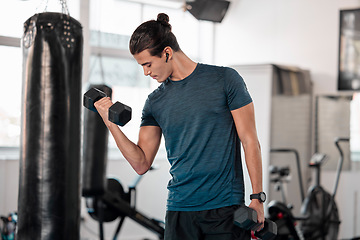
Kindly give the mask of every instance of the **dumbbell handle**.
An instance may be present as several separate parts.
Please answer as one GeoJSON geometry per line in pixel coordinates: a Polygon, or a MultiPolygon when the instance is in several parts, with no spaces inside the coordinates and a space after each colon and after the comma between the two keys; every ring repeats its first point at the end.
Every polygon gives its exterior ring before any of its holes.
{"type": "MultiPolygon", "coordinates": [[[[130,107],[119,102],[115,102],[109,109],[108,120],[120,126],[124,126],[131,118],[131,111],[132,111],[131,107],[130,107]]],[[[88,109],[97,113],[98,112],[94,105],[95,102],[103,98],[103,97],[107,97],[106,93],[105,93],[100,90],[96,88],[91,88],[91,89],[87,91],[84,95],[83,103],[84,107],[88,108],[88,109]]]]}

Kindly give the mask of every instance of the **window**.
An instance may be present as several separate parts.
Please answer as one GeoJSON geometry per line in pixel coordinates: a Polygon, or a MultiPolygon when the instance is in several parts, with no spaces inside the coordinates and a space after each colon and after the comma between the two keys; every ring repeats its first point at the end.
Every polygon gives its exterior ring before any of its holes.
{"type": "MultiPolygon", "coordinates": [[[[151,91],[153,89],[150,83],[151,79],[144,76],[142,70],[135,60],[129,58],[98,56],[91,56],[90,61],[90,65],[89,84],[104,84],[112,88],[113,92],[112,96],[113,102],[118,101],[132,108],[132,120],[122,129],[129,139],[135,142],[137,142],[139,126],[140,126],[141,112],[147,96],[151,91]]],[[[111,137],[109,141],[111,148],[116,148],[116,144],[111,137]]]]}
{"type": "Polygon", "coordinates": [[[141,4],[137,3],[132,3],[127,1],[111,0],[91,0],[90,3],[90,17],[89,21],[91,30],[100,31],[106,33],[111,33],[130,36],[135,29],[141,22],[141,4]]]}
{"type": "MultiPolygon", "coordinates": [[[[88,41],[90,48],[90,52],[88,59],[83,61],[84,69],[87,69],[87,74],[83,73],[89,79],[84,79],[83,88],[88,84],[96,84],[103,83],[113,88],[113,100],[121,102],[132,107],[133,111],[133,118],[123,130],[130,139],[137,142],[142,109],[148,94],[158,86],[157,82],[149,77],[145,77],[142,69],[132,57],[128,49],[129,40],[132,33],[138,25],[145,21],[156,18],[158,13],[163,12],[170,16],[170,23],[182,49],[191,58],[196,61],[211,62],[213,41],[213,23],[199,21],[179,7],[170,6],[170,3],[163,6],[156,6],[146,3],[132,2],[128,0],[95,0],[89,1],[73,0],[67,2],[70,15],[81,22],[84,28],[90,30],[89,40],[84,35],[84,41],[88,41]],[[80,11],[85,11],[89,9],[89,21],[80,21],[80,11]],[[80,8],[80,4],[91,4],[87,7],[80,8]]],[[[0,21],[7,24],[0,24],[0,83],[8,89],[0,97],[0,101],[8,103],[0,105],[0,147],[19,147],[20,137],[22,90],[22,51],[20,47],[21,38],[23,33],[23,23],[34,14],[47,11],[56,12],[63,12],[60,1],[37,0],[35,1],[8,1],[5,7],[0,9],[0,21]]],[[[117,147],[111,137],[109,143],[110,150],[117,147]]],[[[83,12],[84,16],[88,14],[83,12]]],[[[160,150],[164,148],[163,144],[160,150]]]]}
{"type": "MultiPolygon", "coordinates": [[[[0,101],[7,104],[0,104],[0,148],[9,147],[11,148],[18,147],[20,142],[20,136],[22,92],[22,50],[20,47],[21,38],[23,33],[23,25],[26,20],[35,14],[47,11],[62,12],[62,5],[57,1],[48,2],[50,1],[38,0],[40,1],[7,1],[6,6],[0,9],[0,20],[3,24],[0,24],[0,81],[3,91],[0,97],[0,101]]],[[[68,9],[72,17],[78,19],[79,15],[79,0],[74,0],[68,3],[68,9]]]]}
{"type": "Polygon", "coordinates": [[[1,68],[0,75],[0,85],[6,87],[2,88],[2,92],[0,95],[0,102],[3,104],[0,104],[0,146],[4,146],[9,147],[18,146],[20,139],[20,116],[21,112],[22,80],[22,62],[21,49],[16,47],[0,46],[0,64],[1,68]]]}
{"type": "MultiPolygon", "coordinates": [[[[59,1],[39,0],[32,1],[6,1],[0,9],[0,36],[4,36],[15,37],[19,38],[22,37],[23,31],[23,23],[29,18],[35,14],[40,13],[45,11],[62,12],[62,7],[59,1]]],[[[68,1],[68,9],[72,17],[79,20],[79,6],[80,8],[79,0],[68,1]]]]}
{"type": "MultiPolygon", "coordinates": [[[[128,48],[129,40],[131,35],[138,25],[147,20],[156,19],[158,13],[163,12],[169,15],[173,32],[177,36],[179,44],[183,51],[196,61],[208,61],[209,55],[204,54],[203,59],[200,53],[209,52],[212,48],[212,36],[213,32],[212,23],[198,21],[193,16],[179,8],[170,8],[132,2],[115,0],[96,0],[91,1],[90,12],[90,26],[91,32],[90,37],[91,53],[88,84],[105,84],[113,89],[113,101],[119,101],[131,107],[132,109],[132,120],[122,129],[126,135],[132,141],[137,142],[142,109],[148,94],[154,90],[159,84],[149,77],[145,77],[143,73],[142,67],[138,65],[129,52],[128,48]],[[208,47],[207,51],[202,51],[201,46],[208,47]],[[200,39],[204,40],[200,45],[200,39]],[[205,29],[200,32],[200,28],[205,29]]],[[[109,139],[110,154],[117,148],[112,136],[109,139]]],[[[164,153],[164,140],[160,148],[160,152],[164,153]]]]}

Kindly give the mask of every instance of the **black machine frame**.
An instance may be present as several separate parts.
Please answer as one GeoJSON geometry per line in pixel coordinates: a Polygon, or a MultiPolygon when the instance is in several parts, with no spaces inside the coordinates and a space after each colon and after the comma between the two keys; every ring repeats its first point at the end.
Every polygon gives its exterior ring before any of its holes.
{"type": "MultiPolygon", "coordinates": [[[[321,166],[326,158],[326,154],[315,153],[312,158],[309,164],[309,167],[315,168],[316,177],[314,185],[310,187],[307,195],[305,198],[302,184],[300,185],[300,189],[302,201],[301,216],[295,216],[292,212],[292,206],[286,204],[286,199],[283,199],[283,202],[279,201],[271,201],[268,206],[270,215],[269,219],[275,222],[278,227],[278,234],[276,239],[291,239],[300,240],[305,239],[328,240],[337,239],[338,232],[340,221],[335,199],[343,163],[344,155],[339,143],[342,142],[349,142],[350,138],[336,138],[334,142],[339,152],[340,156],[335,180],[333,193],[326,192],[320,185],[320,180],[321,166]]],[[[294,153],[296,157],[297,166],[300,166],[300,162],[299,155],[295,149],[273,149],[272,152],[294,153]]],[[[286,176],[285,174],[278,177],[276,182],[280,182],[280,190],[282,190],[282,184],[281,179],[286,176]]],[[[299,182],[302,183],[301,173],[299,171],[299,182]]]]}
{"type": "Polygon", "coordinates": [[[104,240],[103,224],[106,222],[110,222],[120,218],[119,222],[112,239],[116,240],[126,217],[127,217],[149,230],[158,236],[160,240],[164,239],[164,222],[147,216],[136,209],[136,187],[142,176],[138,175],[134,185],[128,187],[129,191],[125,193],[119,180],[115,178],[107,178],[107,188],[103,195],[88,197],[86,199],[87,210],[90,216],[99,223],[99,239],[104,240]]]}

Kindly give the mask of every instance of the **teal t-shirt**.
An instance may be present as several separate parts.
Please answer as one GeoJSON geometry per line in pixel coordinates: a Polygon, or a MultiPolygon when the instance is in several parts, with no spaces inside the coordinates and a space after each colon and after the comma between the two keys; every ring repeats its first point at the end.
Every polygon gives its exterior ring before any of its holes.
{"type": "Polygon", "coordinates": [[[185,79],[178,81],[172,81],[168,79],[149,95],[143,110],[141,126],[159,126],[164,136],[168,160],[171,164],[170,173],[172,177],[168,184],[168,190],[167,211],[199,211],[212,209],[244,203],[244,184],[240,153],[240,143],[232,116],[230,111],[240,108],[252,102],[242,77],[233,68],[215,66],[198,63],[194,71],[185,79]]]}

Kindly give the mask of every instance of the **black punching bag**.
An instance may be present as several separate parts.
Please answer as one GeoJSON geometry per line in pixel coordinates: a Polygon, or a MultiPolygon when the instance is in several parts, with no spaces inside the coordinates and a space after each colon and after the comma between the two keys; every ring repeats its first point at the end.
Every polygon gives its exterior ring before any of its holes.
{"type": "MultiPolygon", "coordinates": [[[[83,155],[82,188],[82,196],[87,197],[102,195],[105,191],[107,182],[106,174],[107,158],[108,136],[108,130],[99,114],[85,108],[84,113],[84,122],[83,145],[83,155]]],[[[112,89],[105,85],[90,85],[89,89],[94,87],[104,92],[107,96],[111,97],[112,93],[112,89]]]]}
{"type": "Polygon", "coordinates": [[[83,38],[81,24],[66,14],[46,12],[33,15],[24,24],[24,33],[22,41],[23,55],[23,93],[22,122],[20,158],[20,177],[19,186],[17,240],[76,240],[80,239],[80,203],[81,197],[80,188],[81,122],[81,83],[83,38]]]}

